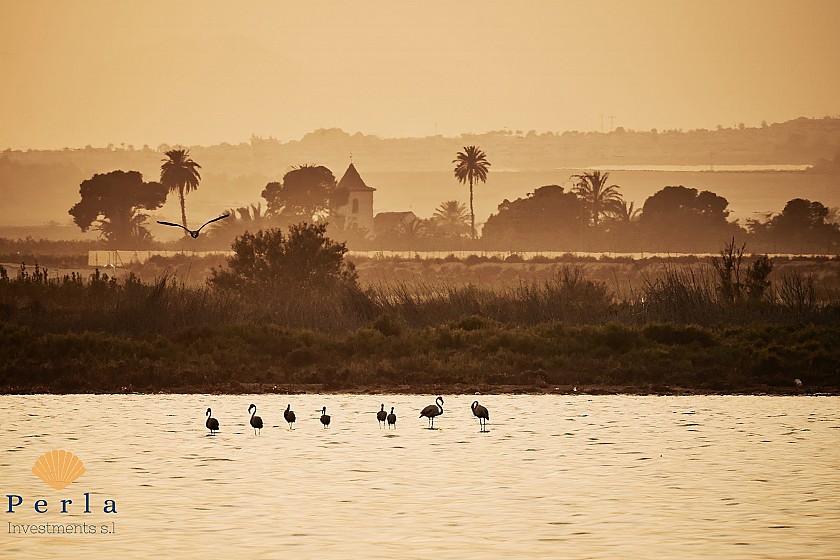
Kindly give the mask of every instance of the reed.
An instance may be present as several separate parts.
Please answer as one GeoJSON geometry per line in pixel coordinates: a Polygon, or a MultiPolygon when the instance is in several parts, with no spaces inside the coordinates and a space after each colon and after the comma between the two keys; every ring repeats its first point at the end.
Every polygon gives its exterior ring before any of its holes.
{"type": "Polygon", "coordinates": [[[818,293],[808,276],[784,277],[759,300],[732,301],[721,297],[709,268],[676,267],[646,284],[632,298],[619,300],[604,284],[587,279],[581,269],[566,267],[551,279],[498,290],[475,287],[422,283],[381,284],[363,291],[350,283],[335,289],[236,292],[187,285],[165,274],[147,284],[131,274],[121,281],[102,273],[51,277],[47,269],[23,267],[13,274],[0,267],[0,372],[4,391],[153,390],[252,390],[255,384],[284,387],[312,384],[325,388],[385,387],[422,390],[436,385],[457,386],[548,388],[559,385],[586,385],[647,388],[677,386],[716,391],[755,390],[768,387],[789,388],[796,377],[815,387],[840,389],[840,306],[836,295],[818,293]]]}

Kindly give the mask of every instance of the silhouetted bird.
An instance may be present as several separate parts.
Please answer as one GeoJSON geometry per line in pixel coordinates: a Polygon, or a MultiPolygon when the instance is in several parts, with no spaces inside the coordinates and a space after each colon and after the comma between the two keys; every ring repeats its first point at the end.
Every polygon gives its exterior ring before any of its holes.
{"type": "Polygon", "coordinates": [[[293,429],[293,424],[296,420],[295,414],[290,408],[290,404],[288,404],[284,412],[284,417],[287,422],[290,426],[290,429],[293,429]]]}
{"type": "Polygon", "coordinates": [[[206,412],[207,419],[206,422],[206,426],[210,431],[212,436],[219,429],[219,421],[211,416],[211,408],[208,408],[206,412]]]}
{"type": "Polygon", "coordinates": [[[384,426],[384,424],[387,418],[387,414],[384,410],[384,404],[381,404],[381,410],[377,413],[377,417],[378,423],[379,423],[384,426]]]}
{"type": "Polygon", "coordinates": [[[391,407],[391,413],[387,415],[387,421],[389,430],[391,426],[395,426],[397,418],[394,412],[394,407],[391,407]]]}
{"type": "Polygon", "coordinates": [[[442,406],[444,402],[441,396],[438,396],[435,402],[436,403],[440,400],[440,405],[436,404],[425,407],[421,412],[420,417],[425,417],[429,418],[430,422],[430,429],[433,429],[434,418],[439,415],[442,415],[444,411],[442,406]]]}
{"type": "Polygon", "coordinates": [[[479,404],[478,401],[474,401],[471,406],[472,412],[479,420],[482,431],[485,431],[486,423],[489,419],[489,412],[487,408],[479,404]]]}
{"type": "Polygon", "coordinates": [[[191,230],[180,224],[170,222],[162,221],[157,221],[157,223],[164,225],[172,226],[181,228],[188,232],[192,238],[197,238],[201,229],[209,224],[228,217],[231,215],[229,214],[225,214],[210,220],[204,224],[196,230],[191,230]]]}
{"type": "Polygon", "coordinates": [[[258,435],[258,430],[261,430],[263,426],[263,422],[260,416],[255,416],[257,408],[255,404],[250,404],[248,411],[251,412],[250,424],[255,430],[255,435],[258,435]]]}
{"type": "Polygon", "coordinates": [[[329,425],[331,420],[330,416],[326,414],[326,407],[322,407],[322,414],[320,418],[320,421],[324,427],[326,429],[329,425]]]}

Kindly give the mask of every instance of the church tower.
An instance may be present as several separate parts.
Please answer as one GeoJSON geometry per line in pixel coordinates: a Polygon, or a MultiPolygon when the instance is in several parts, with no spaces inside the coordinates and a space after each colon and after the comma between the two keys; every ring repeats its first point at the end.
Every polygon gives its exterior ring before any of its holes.
{"type": "Polygon", "coordinates": [[[366,237],[373,238],[374,234],[373,205],[373,193],[377,190],[365,184],[352,162],[351,162],[338,184],[333,199],[333,203],[330,220],[336,225],[340,225],[345,231],[356,228],[367,230],[366,237]]]}

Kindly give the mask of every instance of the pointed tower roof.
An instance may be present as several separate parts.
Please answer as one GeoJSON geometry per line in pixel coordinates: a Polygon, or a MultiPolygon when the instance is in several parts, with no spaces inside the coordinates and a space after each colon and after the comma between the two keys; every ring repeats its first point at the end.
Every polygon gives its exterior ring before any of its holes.
{"type": "Polygon", "coordinates": [[[377,189],[367,186],[360,176],[353,163],[350,164],[339,182],[337,186],[340,189],[346,189],[347,191],[356,192],[362,191],[371,192],[377,189]]]}

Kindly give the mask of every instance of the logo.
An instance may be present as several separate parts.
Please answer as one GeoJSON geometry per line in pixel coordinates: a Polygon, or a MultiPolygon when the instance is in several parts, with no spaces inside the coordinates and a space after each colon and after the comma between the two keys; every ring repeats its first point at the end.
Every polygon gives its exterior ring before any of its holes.
{"type": "MultiPolygon", "coordinates": [[[[82,476],[86,470],[80,458],[71,452],[64,450],[53,450],[38,457],[32,468],[32,473],[55,490],[63,490],[82,476]]],[[[7,502],[5,513],[14,515],[17,509],[31,509],[37,514],[69,514],[71,510],[85,514],[92,514],[93,501],[91,492],[81,491],[81,498],[44,498],[28,499],[21,495],[13,493],[6,494],[7,502]]],[[[102,504],[102,514],[117,514],[117,508],[115,499],[103,499],[102,504]]],[[[103,524],[100,534],[112,534],[115,530],[115,523],[107,527],[103,524]]],[[[21,528],[30,526],[9,523],[9,534],[16,532],[21,528]]],[[[42,532],[37,525],[35,529],[20,529],[24,532],[42,532]]],[[[47,528],[55,526],[49,523],[43,526],[45,531],[50,532],[47,528]]],[[[83,532],[95,532],[86,530],[83,532]]]]}
{"type": "Polygon", "coordinates": [[[85,469],[83,464],[79,457],[68,451],[60,450],[53,450],[39,457],[32,468],[32,472],[47,484],[57,490],[63,489],[73,482],[79,479],[84,474],[85,469]]]}

